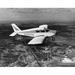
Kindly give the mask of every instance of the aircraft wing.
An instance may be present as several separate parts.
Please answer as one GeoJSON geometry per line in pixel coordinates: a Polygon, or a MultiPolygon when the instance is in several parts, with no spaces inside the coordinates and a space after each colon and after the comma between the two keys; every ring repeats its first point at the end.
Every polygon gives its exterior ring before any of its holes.
{"type": "Polygon", "coordinates": [[[41,44],[45,38],[45,36],[39,36],[34,38],[27,44],[41,44]]]}

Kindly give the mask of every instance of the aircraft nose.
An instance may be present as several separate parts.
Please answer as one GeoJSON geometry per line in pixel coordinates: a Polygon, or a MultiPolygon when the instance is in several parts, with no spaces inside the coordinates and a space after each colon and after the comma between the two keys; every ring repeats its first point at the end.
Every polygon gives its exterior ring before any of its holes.
{"type": "Polygon", "coordinates": [[[55,35],[56,31],[51,31],[48,35],[48,36],[52,36],[55,35]]]}
{"type": "Polygon", "coordinates": [[[53,30],[52,33],[56,33],[56,30],[53,30]]]}

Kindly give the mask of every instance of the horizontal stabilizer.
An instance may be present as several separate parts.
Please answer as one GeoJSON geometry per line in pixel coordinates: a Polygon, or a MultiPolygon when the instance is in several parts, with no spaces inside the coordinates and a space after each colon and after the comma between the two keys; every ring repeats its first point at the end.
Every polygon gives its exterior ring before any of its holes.
{"type": "Polygon", "coordinates": [[[18,33],[13,32],[13,33],[8,36],[14,36],[18,33]]]}

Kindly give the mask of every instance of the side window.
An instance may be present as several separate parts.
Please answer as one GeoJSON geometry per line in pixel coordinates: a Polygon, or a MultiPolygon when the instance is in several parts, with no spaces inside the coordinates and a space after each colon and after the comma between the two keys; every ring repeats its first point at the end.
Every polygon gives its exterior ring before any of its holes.
{"type": "Polygon", "coordinates": [[[41,31],[36,30],[37,33],[41,31]]]}
{"type": "Polygon", "coordinates": [[[48,29],[46,30],[36,30],[37,34],[39,32],[48,32],[50,30],[48,29]]]}
{"type": "Polygon", "coordinates": [[[46,32],[43,30],[37,30],[36,32],[38,33],[39,32],[46,32]]]}
{"type": "Polygon", "coordinates": [[[48,32],[50,30],[48,29],[45,31],[48,32]]]}
{"type": "Polygon", "coordinates": [[[41,30],[41,32],[46,32],[43,30],[41,30]]]}

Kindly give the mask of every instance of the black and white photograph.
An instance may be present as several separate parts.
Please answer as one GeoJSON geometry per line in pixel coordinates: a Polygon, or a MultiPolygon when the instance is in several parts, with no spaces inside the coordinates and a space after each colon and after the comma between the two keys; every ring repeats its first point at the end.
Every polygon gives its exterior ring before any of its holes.
{"type": "Polygon", "coordinates": [[[0,8],[0,67],[75,67],[75,8],[0,8]]]}

